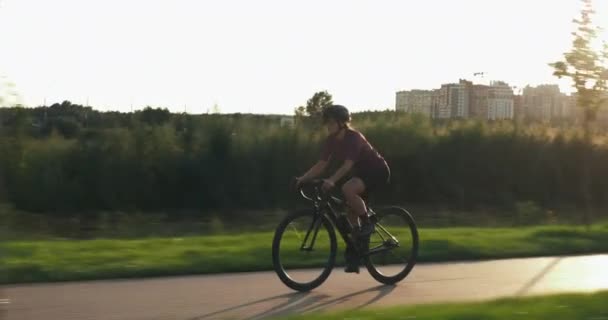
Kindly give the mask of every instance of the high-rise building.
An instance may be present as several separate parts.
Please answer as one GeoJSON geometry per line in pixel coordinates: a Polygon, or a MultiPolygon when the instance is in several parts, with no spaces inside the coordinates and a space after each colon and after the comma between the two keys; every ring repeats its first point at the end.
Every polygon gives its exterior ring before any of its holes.
{"type": "Polygon", "coordinates": [[[514,95],[513,98],[513,105],[514,119],[522,120],[523,118],[523,111],[522,113],[523,105],[523,97],[520,95],[514,95]]]}
{"type": "Polygon", "coordinates": [[[513,119],[515,114],[514,107],[514,97],[512,88],[507,83],[499,81],[494,81],[489,86],[485,85],[473,85],[471,90],[470,117],[471,118],[494,120],[501,119],[513,119]]]}
{"type": "Polygon", "coordinates": [[[514,119],[514,109],[513,90],[507,83],[499,81],[492,82],[488,89],[488,106],[487,119],[491,120],[514,119]]]}
{"type": "Polygon", "coordinates": [[[432,108],[433,96],[433,90],[411,90],[409,91],[400,91],[396,93],[396,110],[402,112],[413,113],[417,113],[424,114],[430,117],[432,108]]]}
{"type": "Polygon", "coordinates": [[[488,101],[489,87],[485,85],[473,85],[471,95],[470,118],[486,119],[488,114],[488,101]]]}
{"type": "Polygon", "coordinates": [[[563,93],[561,93],[558,85],[542,85],[535,87],[526,86],[523,90],[523,113],[526,118],[541,121],[546,121],[569,118],[573,116],[570,99],[563,93]]]}
{"type": "Polygon", "coordinates": [[[436,94],[436,107],[433,114],[433,117],[442,119],[451,118],[465,118],[469,117],[469,113],[472,87],[473,87],[472,82],[462,79],[460,79],[459,83],[443,84],[436,94]]]}
{"type": "Polygon", "coordinates": [[[422,90],[400,91],[396,93],[396,110],[411,113],[422,113],[437,119],[462,118],[472,118],[492,120],[507,119],[513,119],[516,112],[520,112],[523,107],[523,97],[516,98],[512,89],[507,83],[500,81],[495,81],[488,85],[474,84],[470,81],[460,79],[458,83],[443,84],[438,90],[422,90]]]}

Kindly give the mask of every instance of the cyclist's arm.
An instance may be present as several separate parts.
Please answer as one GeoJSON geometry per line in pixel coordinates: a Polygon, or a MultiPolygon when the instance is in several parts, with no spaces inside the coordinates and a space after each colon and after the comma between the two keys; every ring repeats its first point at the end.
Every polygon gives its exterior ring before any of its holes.
{"type": "Polygon", "coordinates": [[[304,175],[299,178],[299,180],[303,181],[303,182],[311,180],[319,176],[324,171],[327,166],[327,161],[321,160],[319,160],[316,164],[309,169],[304,175]]]}
{"type": "Polygon", "coordinates": [[[334,184],[342,178],[352,169],[354,165],[354,161],[352,160],[346,160],[342,166],[327,180],[329,180],[334,184]]]}

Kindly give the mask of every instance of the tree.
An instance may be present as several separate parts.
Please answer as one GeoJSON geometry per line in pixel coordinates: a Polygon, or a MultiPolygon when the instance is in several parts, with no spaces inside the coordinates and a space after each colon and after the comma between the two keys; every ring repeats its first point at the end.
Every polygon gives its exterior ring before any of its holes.
{"type": "Polygon", "coordinates": [[[333,104],[332,95],[325,91],[316,92],[307,102],[305,106],[301,106],[295,109],[296,116],[303,116],[307,115],[313,117],[318,117],[326,106],[333,104]]]}
{"type": "Polygon", "coordinates": [[[602,52],[597,52],[594,47],[600,29],[592,23],[592,17],[594,12],[592,0],[581,0],[583,5],[580,18],[573,20],[577,27],[572,34],[574,38],[571,49],[564,54],[564,60],[549,64],[554,68],[554,75],[560,78],[570,78],[577,94],[577,106],[583,110],[583,122],[585,149],[582,155],[581,195],[585,204],[584,219],[585,224],[589,225],[591,216],[591,172],[590,168],[592,153],[592,123],[596,118],[598,110],[606,103],[608,74],[608,47],[604,42],[602,52]]]}
{"type": "Polygon", "coordinates": [[[592,24],[592,17],[595,12],[593,9],[592,0],[581,0],[583,4],[581,12],[581,18],[572,20],[577,26],[577,30],[571,33],[574,37],[571,50],[564,54],[564,60],[549,64],[555,69],[554,75],[560,78],[566,77],[572,79],[572,86],[576,89],[577,95],[577,106],[583,109],[584,118],[583,119],[584,131],[586,141],[590,141],[591,129],[591,124],[595,119],[598,111],[601,106],[606,103],[606,98],[608,75],[608,46],[604,43],[602,52],[597,53],[593,46],[597,38],[600,29],[592,24]]]}
{"type": "Polygon", "coordinates": [[[78,136],[81,130],[81,124],[75,118],[71,117],[58,117],[54,119],[52,124],[58,131],[62,135],[67,138],[74,138],[78,136]]]}
{"type": "Polygon", "coordinates": [[[147,106],[141,113],[140,117],[142,122],[151,125],[162,125],[168,122],[171,118],[171,114],[169,110],[165,108],[166,109],[156,108],[154,109],[149,106],[147,106]]]}
{"type": "Polygon", "coordinates": [[[306,108],[303,106],[299,106],[294,110],[296,117],[301,117],[306,116],[306,108]]]}

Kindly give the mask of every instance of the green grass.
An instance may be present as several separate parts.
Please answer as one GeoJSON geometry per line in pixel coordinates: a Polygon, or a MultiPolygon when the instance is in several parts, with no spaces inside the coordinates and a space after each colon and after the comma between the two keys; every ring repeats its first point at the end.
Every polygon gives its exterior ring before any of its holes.
{"type": "MultiPolygon", "coordinates": [[[[0,261],[0,283],[13,283],[137,277],[267,270],[272,270],[271,253],[272,232],[258,232],[225,235],[173,238],[148,238],[133,240],[60,240],[6,241],[0,244],[0,254],[5,255],[0,261]]],[[[428,262],[575,254],[608,252],[608,224],[597,224],[587,231],[584,227],[572,226],[550,226],[519,228],[465,228],[421,229],[419,262],[428,262]]],[[[301,266],[314,266],[319,262],[301,259],[294,262],[301,266]]],[[[337,257],[341,263],[342,257],[341,251],[337,257]]]]}
{"type": "Polygon", "coordinates": [[[501,299],[489,302],[479,303],[439,304],[402,307],[380,308],[361,310],[311,314],[288,317],[283,319],[308,319],[312,320],[321,319],[356,319],[360,320],[369,319],[410,319],[423,320],[427,319],[464,320],[474,319],[495,320],[502,319],[506,320],[519,319],[549,320],[598,319],[608,319],[608,309],[606,309],[606,301],[608,301],[608,292],[601,292],[593,294],[569,294],[537,297],[501,299]]]}

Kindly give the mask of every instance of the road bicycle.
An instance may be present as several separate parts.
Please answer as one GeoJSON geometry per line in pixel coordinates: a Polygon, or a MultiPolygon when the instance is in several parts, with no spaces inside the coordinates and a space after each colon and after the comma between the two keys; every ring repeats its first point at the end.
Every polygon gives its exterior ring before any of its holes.
{"type": "Polygon", "coordinates": [[[409,212],[399,206],[389,206],[372,209],[368,204],[368,216],[375,229],[372,234],[361,239],[352,236],[351,227],[346,217],[348,206],[344,200],[322,190],[322,180],[316,180],[302,186],[298,190],[302,197],[312,203],[312,208],[296,211],[288,215],[280,222],[275,231],[272,247],[272,257],[274,269],[281,281],[288,287],[297,291],[309,291],[321,285],[329,276],[336,264],[338,245],[336,229],[346,244],[350,246],[358,260],[363,264],[374,279],[384,284],[394,284],[404,279],[411,271],[416,263],[419,241],[417,227],[413,218],[409,212]]]}

